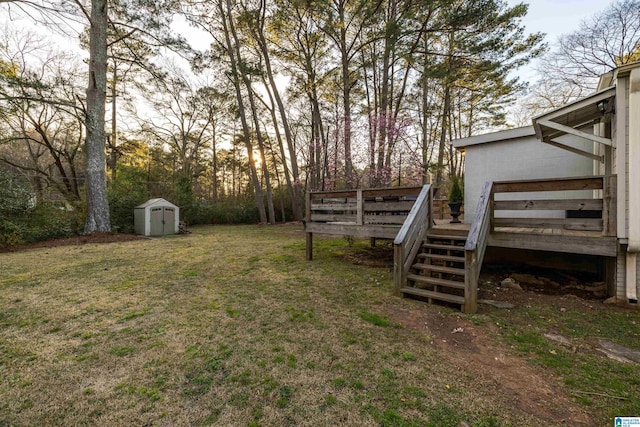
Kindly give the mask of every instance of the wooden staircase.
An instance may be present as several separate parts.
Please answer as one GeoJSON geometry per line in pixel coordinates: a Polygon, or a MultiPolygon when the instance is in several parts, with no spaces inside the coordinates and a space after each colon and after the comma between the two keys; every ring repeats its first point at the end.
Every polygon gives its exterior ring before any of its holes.
{"type": "Polygon", "coordinates": [[[492,186],[490,182],[485,185],[471,228],[467,230],[463,227],[450,227],[444,228],[434,225],[431,215],[432,190],[428,184],[424,186],[402,226],[394,240],[394,281],[395,293],[399,296],[412,296],[431,302],[440,301],[459,305],[463,313],[475,313],[477,309],[478,280],[490,227],[489,193],[492,186]]]}
{"type": "Polygon", "coordinates": [[[437,301],[456,304],[463,307],[465,303],[464,291],[465,287],[465,252],[466,234],[458,233],[451,230],[439,230],[431,228],[428,233],[407,275],[406,285],[399,290],[404,296],[413,296],[425,299],[430,303],[437,301]]]}

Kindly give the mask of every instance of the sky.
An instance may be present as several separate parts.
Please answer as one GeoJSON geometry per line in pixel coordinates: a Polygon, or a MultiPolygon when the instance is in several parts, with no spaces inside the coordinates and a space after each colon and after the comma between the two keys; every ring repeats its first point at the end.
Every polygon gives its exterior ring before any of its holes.
{"type": "MultiPolygon", "coordinates": [[[[606,8],[613,1],[603,0],[507,0],[508,4],[512,6],[523,2],[529,4],[528,14],[522,21],[528,33],[541,32],[548,34],[545,39],[552,50],[555,46],[560,35],[569,33],[578,29],[581,21],[592,17],[606,8]]],[[[536,79],[535,62],[519,72],[521,79],[531,81],[536,79]]]]}
{"type": "MultiPolygon", "coordinates": [[[[528,32],[543,32],[547,34],[546,40],[551,48],[556,44],[559,36],[576,30],[582,20],[590,18],[607,7],[614,0],[507,0],[508,5],[515,5],[522,2],[529,4],[529,11],[526,17],[522,21],[528,32]]],[[[178,19],[174,24],[174,29],[184,34],[194,45],[198,49],[205,49],[208,45],[207,37],[203,37],[203,33],[191,27],[182,19],[178,19]]],[[[535,62],[518,72],[522,80],[531,81],[536,79],[535,62]]],[[[0,16],[0,26],[5,26],[8,16],[0,16]]]]}

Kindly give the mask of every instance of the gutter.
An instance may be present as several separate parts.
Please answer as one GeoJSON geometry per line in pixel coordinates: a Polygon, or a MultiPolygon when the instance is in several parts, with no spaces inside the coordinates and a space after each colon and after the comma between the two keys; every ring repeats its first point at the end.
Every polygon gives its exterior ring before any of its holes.
{"type": "Polygon", "coordinates": [[[628,224],[627,270],[626,291],[628,299],[637,300],[637,258],[640,251],[640,120],[632,119],[640,116],[640,68],[633,68],[630,73],[629,83],[628,138],[628,201],[629,205],[628,224]]]}

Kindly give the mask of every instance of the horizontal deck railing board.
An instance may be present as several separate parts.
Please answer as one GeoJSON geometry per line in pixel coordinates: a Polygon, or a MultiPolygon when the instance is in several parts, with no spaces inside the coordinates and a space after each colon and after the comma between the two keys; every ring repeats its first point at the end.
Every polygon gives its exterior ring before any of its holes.
{"type": "Polygon", "coordinates": [[[357,218],[356,215],[351,215],[329,214],[317,214],[311,213],[311,221],[316,222],[354,222],[355,224],[357,218]]]}
{"type": "Polygon", "coordinates": [[[394,224],[399,226],[403,224],[406,219],[408,215],[364,215],[364,224],[394,224]]]}
{"type": "Polygon", "coordinates": [[[319,191],[310,193],[313,199],[335,197],[356,197],[358,191],[362,191],[362,193],[365,198],[370,197],[388,197],[411,196],[416,196],[419,194],[422,187],[410,186],[412,187],[399,187],[375,189],[349,190],[319,191]]]}
{"type": "Polygon", "coordinates": [[[617,239],[614,237],[590,236],[579,236],[548,234],[535,234],[515,233],[496,231],[490,234],[488,241],[488,246],[493,247],[557,252],[615,257],[617,253],[617,239]]]}
{"type": "Polygon", "coordinates": [[[340,197],[344,198],[351,197],[355,198],[357,194],[357,190],[335,190],[337,191],[318,192],[314,192],[310,193],[311,199],[334,198],[340,197]]]}
{"type": "Polygon", "coordinates": [[[353,210],[357,210],[357,203],[328,203],[324,204],[311,204],[311,211],[324,210],[334,210],[343,211],[347,210],[349,211],[353,210]]]}
{"type": "Polygon", "coordinates": [[[364,202],[364,212],[391,212],[404,211],[409,212],[413,206],[414,201],[400,201],[396,202],[364,202]]]}
{"type": "Polygon", "coordinates": [[[494,201],[494,210],[575,210],[579,211],[584,210],[603,210],[603,201],[600,199],[567,199],[563,200],[514,200],[494,201]]]}
{"type": "Polygon", "coordinates": [[[493,193],[522,192],[555,191],[590,190],[603,189],[602,177],[581,177],[579,178],[565,178],[538,180],[516,181],[508,181],[494,182],[493,193]]]}
{"type": "Polygon", "coordinates": [[[410,187],[401,187],[378,189],[363,189],[362,191],[364,197],[388,197],[411,196],[419,196],[422,187],[418,186],[412,186],[410,187]]]}
{"type": "Polygon", "coordinates": [[[394,225],[357,225],[355,222],[346,224],[342,223],[311,223],[307,223],[305,230],[308,233],[315,233],[333,235],[349,235],[357,237],[371,237],[392,239],[396,236],[400,226],[394,225]]]}
{"type": "Polygon", "coordinates": [[[494,227],[532,228],[553,229],[579,230],[586,231],[603,231],[603,220],[590,218],[494,218],[493,223],[494,227]]]}

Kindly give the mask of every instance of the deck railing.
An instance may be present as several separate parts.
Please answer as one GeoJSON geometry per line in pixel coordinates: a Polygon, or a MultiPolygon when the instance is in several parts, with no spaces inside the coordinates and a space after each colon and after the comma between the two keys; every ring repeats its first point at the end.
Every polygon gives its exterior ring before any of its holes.
{"type": "MultiPolygon", "coordinates": [[[[478,281],[487,245],[494,240],[492,236],[496,230],[502,233],[501,242],[508,240],[504,235],[509,236],[515,242],[523,240],[523,233],[529,234],[529,238],[537,237],[547,240],[555,234],[569,233],[573,235],[591,236],[595,233],[604,237],[616,237],[616,176],[604,176],[518,181],[486,182],[483,188],[465,246],[465,304],[463,311],[470,313],[476,312],[478,281]],[[535,193],[546,192],[537,198],[535,193]]],[[[561,251],[561,247],[554,247],[547,250],[561,251]]],[[[566,235],[561,238],[570,239],[566,235]]],[[[516,244],[512,247],[520,247],[516,244]]]]}
{"type": "Polygon", "coordinates": [[[491,223],[493,215],[493,182],[486,182],[484,186],[478,202],[474,218],[465,245],[465,277],[464,302],[463,311],[466,313],[475,313],[477,309],[478,280],[487,245],[488,239],[492,228],[491,223]]]}
{"type": "Polygon", "coordinates": [[[493,187],[494,198],[492,226],[503,231],[518,231],[559,230],[558,233],[568,230],[572,232],[601,232],[602,236],[616,236],[616,207],[615,200],[616,176],[605,176],[519,181],[494,182],[493,187]],[[536,192],[544,192],[554,197],[542,199],[535,196],[536,192]],[[520,197],[512,193],[526,193],[520,197]],[[537,211],[535,215],[530,215],[531,211],[537,211]]]}
{"type": "Polygon", "coordinates": [[[393,239],[408,216],[420,192],[422,187],[393,187],[392,188],[345,190],[313,192],[307,193],[306,206],[306,223],[305,228],[307,240],[307,259],[312,259],[313,233],[341,235],[349,235],[361,237],[382,238],[393,239]]]}
{"type": "Polygon", "coordinates": [[[424,185],[402,227],[398,233],[394,241],[394,284],[397,295],[402,287],[405,286],[407,279],[407,274],[426,236],[432,221],[431,212],[432,191],[430,185],[424,185]]]}

